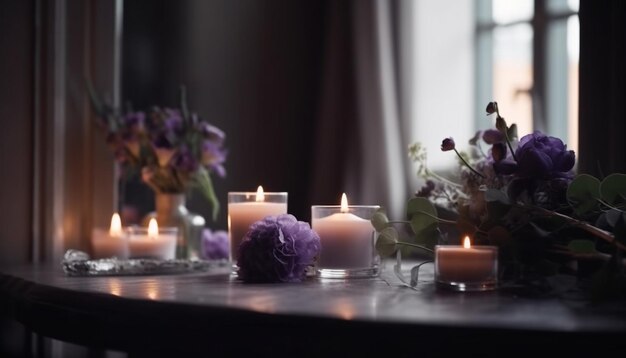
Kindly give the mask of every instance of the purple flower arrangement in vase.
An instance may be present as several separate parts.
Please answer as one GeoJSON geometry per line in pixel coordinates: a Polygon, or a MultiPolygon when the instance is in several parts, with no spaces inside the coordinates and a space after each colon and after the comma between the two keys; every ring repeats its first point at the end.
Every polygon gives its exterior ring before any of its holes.
{"type": "Polygon", "coordinates": [[[181,88],[179,108],[164,108],[155,106],[145,111],[128,110],[123,112],[102,101],[90,85],[88,87],[92,101],[93,107],[99,118],[99,124],[106,132],[106,141],[114,153],[115,159],[126,173],[138,173],[145,184],[154,190],[156,212],[148,216],[156,217],[160,226],[178,226],[182,234],[179,238],[177,253],[178,258],[195,258],[201,256],[201,237],[205,222],[203,218],[189,213],[185,206],[185,194],[193,187],[197,187],[211,205],[213,220],[218,216],[220,206],[212,184],[212,174],[223,178],[226,174],[224,166],[227,152],[224,148],[225,133],[196,114],[189,111],[186,101],[185,87],[181,88]]]}

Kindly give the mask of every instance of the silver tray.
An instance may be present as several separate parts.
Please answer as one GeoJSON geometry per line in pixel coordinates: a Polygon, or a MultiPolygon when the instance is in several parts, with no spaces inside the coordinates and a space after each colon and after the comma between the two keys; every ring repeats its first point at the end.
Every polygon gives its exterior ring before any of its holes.
{"type": "Polygon", "coordinates": [[[62,263],[63,269],[66,275],[71,276],[120,276],[143,275],[154,275],[177,274],[212,270],[229,272],[227,268],[229,267],[227,260],[183,260],[179,259],[175,260],[139,259],[119,259],[115,258],[99,259],[91,259],[87,253],[76,250],[68,250],[65,254],[62,263]]]}

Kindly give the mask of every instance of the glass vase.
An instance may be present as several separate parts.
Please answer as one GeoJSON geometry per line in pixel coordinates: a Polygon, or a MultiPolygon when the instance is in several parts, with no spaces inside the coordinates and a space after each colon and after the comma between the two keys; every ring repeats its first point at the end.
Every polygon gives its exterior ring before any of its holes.
{"type": "Polygon", "coordinates": [[[205,220],[202,216],[189,212],[186,206],[186,201],[185,194],[181,193],[155,193],[155,212],[149,213],[144,220],[145,227],[151,218],[156,218],[159,227],[178,227],[178,234],[176,250],[176,258],[181,259],[196,259],[200,258],[202,232],[205,226],[205,220]]]}

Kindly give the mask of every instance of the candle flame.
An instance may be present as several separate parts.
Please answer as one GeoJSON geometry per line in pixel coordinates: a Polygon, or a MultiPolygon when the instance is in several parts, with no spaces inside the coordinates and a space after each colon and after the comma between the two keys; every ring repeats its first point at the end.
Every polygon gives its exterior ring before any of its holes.
{"type": "Polygon", "coordinates": [[[256,202],[261,202],[265,201],[265,197],[263,188],[262,186],[258,186],[256,196],[256,202]]]}
{"type": "Polygon", "coordinates": [[[151,218],[149,222],[148,229],[148,237],[151,238],[157,238],[159,231],[157,222],[155,218],[151,218]]]}
{"type": "Polygon", "coordinates": [[[463,246],[467,249],[471,248],[471,244],[469,236],[465,236],[463,246]]]}
{"type": "Polygon", "coordinates": [[[121,237],[122,235],[122,227],[120,215],[118,213],[114,213],[112,216],[110,228],[109,233],[111,237],[121,237]]]}
{"type": "Polygon", "coordinates": [[[341,199],[341,207],[340,209],[341,213],[346,213],[349,211],[348,208],[348,202],[347,197],[345,193],[343,193],[341,199]]]}

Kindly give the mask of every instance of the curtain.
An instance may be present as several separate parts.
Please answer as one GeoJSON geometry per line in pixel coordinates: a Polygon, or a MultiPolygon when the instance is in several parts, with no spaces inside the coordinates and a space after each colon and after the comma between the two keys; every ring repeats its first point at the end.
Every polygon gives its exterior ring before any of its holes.
{"type": "Polygon", "coordinates": [[[349,202],[356,204],[381,204],[392,217],[400,217],[409,193],[407,149],[410,121],[400,99],[407,84],[401,82],[403,69],[399,58],[402,42],[398,13],[404,11],[404,2],[375,0],[371,1],[335,2],[330,4],[327,48],[321,109],[318,125],[314,189],[315,193],[324,192],[324,199],[329,204],[338,204],[341,192],[347,192],[349,202]]]}
{"type": "Polygon", "coordinates": [[[580,4],[580,94],[579,109],[580,117],[579,130],[580,136],[579,173],[589,173],[601,177],[614,172],[626,173],[626,112],[623,107],[626,102],[626,43],[626,2],[618,0],[597,1],[589,0],[582,0],[580,4]]]}

